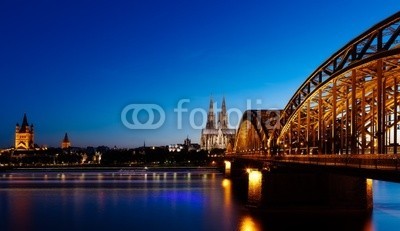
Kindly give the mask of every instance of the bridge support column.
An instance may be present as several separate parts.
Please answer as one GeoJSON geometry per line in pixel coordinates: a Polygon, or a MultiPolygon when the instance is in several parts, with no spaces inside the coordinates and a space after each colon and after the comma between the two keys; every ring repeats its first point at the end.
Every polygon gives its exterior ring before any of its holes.
{"type": "MultiPolygon", "coordinates": [[[[358,177],[348,176],[329,173],[323,173],[305,168],[293,168],[266,166],[259,162],[243,161],[235,160],[231,166],[231,177],[234,185],[239,186],[238,190],[242,192],[243,199],[247,199],[247,205],[251,207],[255,207],[269,211],[305,211],[314,212],[321,211],[343,213],[366,213],[372,211],[372,180],[358,177]]],[[[228,162],[225,163],[229,166],[228,162]]]]}
{"type": "Polygon", "coordinates": [[[337,104],[337,96],[336,81],[333,81],[332,92],[332,116],[331,139],[331,154],[337,154],[337,150],[336,152],[337,147],[337,143],[336,138],[337,138],[336,131],[337,123],[336,125],[336,120],[337,114],[336,116],[337,104]]]}
{"type": "Polygon", "coordinates": [[[380,58],[377,62],[377,80],[376,78],[377,84],[377,122],[378,120],[377,126],[377,130],[376,134],[378,141],[377,150],[378,148],[378,154],[384,154],[385,152],[385,119],[384,90],[385,86],[382,74],[382,61],[380,58]]]}
{"type": "Polygon", "coordinates": [[[231,167],[232,165],[231,161],[224,161],[225,166],[224,173],[225,177],[230,177],[231,175],[231,167]]]}
{"type": "Polygon", "coordinates": [[[309,166],[281,166],[267,165],[263,161],[236,159],[231,162],[229,161],[225,162],[226,166],[231,166],[230,173],[232,182],[243,199],[247,200],[247,205],[271,211],[302,211],[317,212],[321,211],[343,213],[349,212],[358,213],[363,213],[370,212],[373,206],[372,187],[372,180],[358,177],[322,172],[309,166]]]}
{"type": "MultiPolygon", "coordinates": [[[[318,92],[318,151],[319,149],[318,153],[321,154],[323,153],[323,141],[324,139],[322,127],[323,125],[322,112],[323,108],[322,103],[322,92],[320,89],[318,92]]],[[[325,152],[324,154],[326,154],[325,152]]]]}
{"type": "Polygon", "coordinates": [[[398,147],[397,140],[397,136],[398,128],[397,130],[398,118],[398,104],[397,100],[398,96],[398,90],[397,79],[395,76],[394,81],[394,94],[393,92],[394,107],[393,105],[394,110],[393,114],[394,114],[393,118],[394,116],[393,124],[394,122],[393,133],[393,154],[397,154],[397,145],[398,147]]]}
{"type": "Polygon", "coordinates": [[[351,116],[350,120],[351,124],[351,133],[350,146],[351,154],[358,154],[357,141],[358,143],[357,136],[357,127],[358,125],[357,121],[358,107],[357,109],[356,94],[357,91],[356,86],[357,76],[357,72],[355,69],[352,71],[351,82],[351,116]]]}
{"type": "MultiPolygon", "coordinates": [[[[362,212],[368,212],[372,210],[372,180],[363,178],[346,176],[333,174],[328,174],[301,172],[265,172],[262,176],[262,193],[261,206],[268,209],[305,209],[309,210],[318,209],[341,212],[345,211],[362,212]]],[[[249,174],[249,182],[251,180],[249,174]]]]}

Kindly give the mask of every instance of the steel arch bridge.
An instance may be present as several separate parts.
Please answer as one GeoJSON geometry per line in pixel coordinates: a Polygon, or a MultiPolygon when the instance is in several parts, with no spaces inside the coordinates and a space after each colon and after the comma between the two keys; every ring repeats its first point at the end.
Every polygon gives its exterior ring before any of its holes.
{"type": "Polygon", "coordinates": [[[276,126],[271,130],[266,123],[270,111],[245,111],[239,126],[233,151],[237,153],[244,152],[267,150],[267,153],[304,154],[373,154],[398,153],[399,128],[400,98],[400,12],[397,13],[377,24],[351,41],[335,53],[315,70],[298,89],[289,101],[284,110],[280,111],[280,126],[276,126]]]}
{"type": "Polygon", "coordinates": [[[247,110],[243,115],[241,119],[240,125],[235,139],[234,152],[239,153],[257,152],[264,153],[268,152],[268,147],[272,147],[270,137],[274,137],[280,134],[273,134],[280,130],[280,116],[282,112],[281,110],[247,110]]]}

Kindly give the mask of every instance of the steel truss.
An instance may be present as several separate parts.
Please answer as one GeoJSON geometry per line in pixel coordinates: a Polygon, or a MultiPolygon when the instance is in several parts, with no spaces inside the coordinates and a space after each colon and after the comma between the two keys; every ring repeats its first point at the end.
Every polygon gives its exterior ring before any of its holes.
{"type": "Polygon", "coordinates": [[[268,153],[269,151],[268,147],[271,147],[270,139],[268,138],[279,135],[278,133],[274,134],[276,132],[280,130],[280,118],[281,110],[247,110],[243,115],[237,132],[235,141],[234,152],[239,153],[257,152],[262,153],[268,153]]]}
{"type": "Polygon", "coordinates": [[[279,111],[280,115],[280,125],[272,130],[265,127],[265,118],[267,118],[267,111],[248,111],[244,114],[237,133],[234,152],[246,152],[262,150],[268,150],[268,153],[281,152],[288,154],[371,154],[398,153],[398,128],[399,117],[400,54],[400,11],[394,15],[377,24],[353,40],[333,55],[313,72],[294,94],[283,111],[279,111]]]}
{"type": "Polygon", "coordinates": [[[277,144],[281,146],[284,152],[290,154],[311,154],[315,153],[322,154],[352,154],[397,153],[398,145],[398,133],[397,128],[399,107],[400,47],[400,12],[379,23],[349,43],[325,62],[304,82],[291,99],[285,108],[280,121],[284,125],[276,140],[277,144]]]}

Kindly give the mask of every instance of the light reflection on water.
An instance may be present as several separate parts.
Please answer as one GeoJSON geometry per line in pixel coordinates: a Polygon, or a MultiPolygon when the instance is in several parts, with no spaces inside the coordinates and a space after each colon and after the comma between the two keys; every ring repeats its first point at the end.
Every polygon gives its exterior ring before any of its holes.
{"type": "Polygon", "coordinates": [[[253,231],[262,230],[261,226],[260,225],[257,221],[254,221],[254,218],[252,216],[248,215],[243,215],[245,216],[241,217],[239,225],[239,230],[242,231],[253,231]]]}
{"type": "MultiPolygon", "coordinates": [[[[276,219],[253,213],[247,208],[230,180],[224,179],[221,174],[213,172],[84,172],[73,172],[57,173],[47,172],[23,173],[18,172],[10,174],[3,174],[0,180],[0,224],[1,230],[131,230],[139,229],[154,230],[235,230],[243,231],[264,230],[281,230],[282,226],[293,223],[293,227],[301,228],[301,224],[292,217],[281,216],[276,219]],[[282,218],[285,223],[279,223],[282,218]]],[[[400,224],[400,185],[381,181],[373,181],[374,209],[371,219],[351,221],[356,223],[353,227],[344,221],[342,226],[347,226],[348,230],[397,230],[400,224]]],[[[340,227],[340,220],[334,219],[328,219],[327,223],[322,223],[319,227],[326,230],[334,223],[340,227]]],[[[316,221],[320,221],[319,217],[313,217],[316,221]]]]}

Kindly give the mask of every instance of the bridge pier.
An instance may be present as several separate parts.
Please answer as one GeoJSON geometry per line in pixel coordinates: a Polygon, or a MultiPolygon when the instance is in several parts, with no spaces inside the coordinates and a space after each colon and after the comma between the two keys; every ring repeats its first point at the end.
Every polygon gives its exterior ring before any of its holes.
{"type": "Polygon", "coordinates": [[[315,211],[323,210],[331,212],[370,212],[373,206],[372,199],[372,180],[358,177],[340,175],[331,173],[313,172],[306,169],[302,170],[296,169],[296,170],[277,167],[260,166],[260,163],[255,162],[229,161],[230,167],[229,174],[233,182],[241,181],[235,184],[241,187],[247,187],[247,205],[254,207],[275,211],[283,211],[298,210],[315,211]]]}
{"type": "Polygon", "coordinates": [[[332,174],[300,172],[272,172],[264,172],[262,205],[269,208],[324,208],[332,210],[337,210],[370,211],[372,208],[372,181],[364,178],[332,174]]]}
{"type": "Polygon", "coordinates": [[[225,177],[230,177],[231,175],[231,161],[226,161],[228,160],[224,161],[225,166],[224,171],[225,177]]]}

